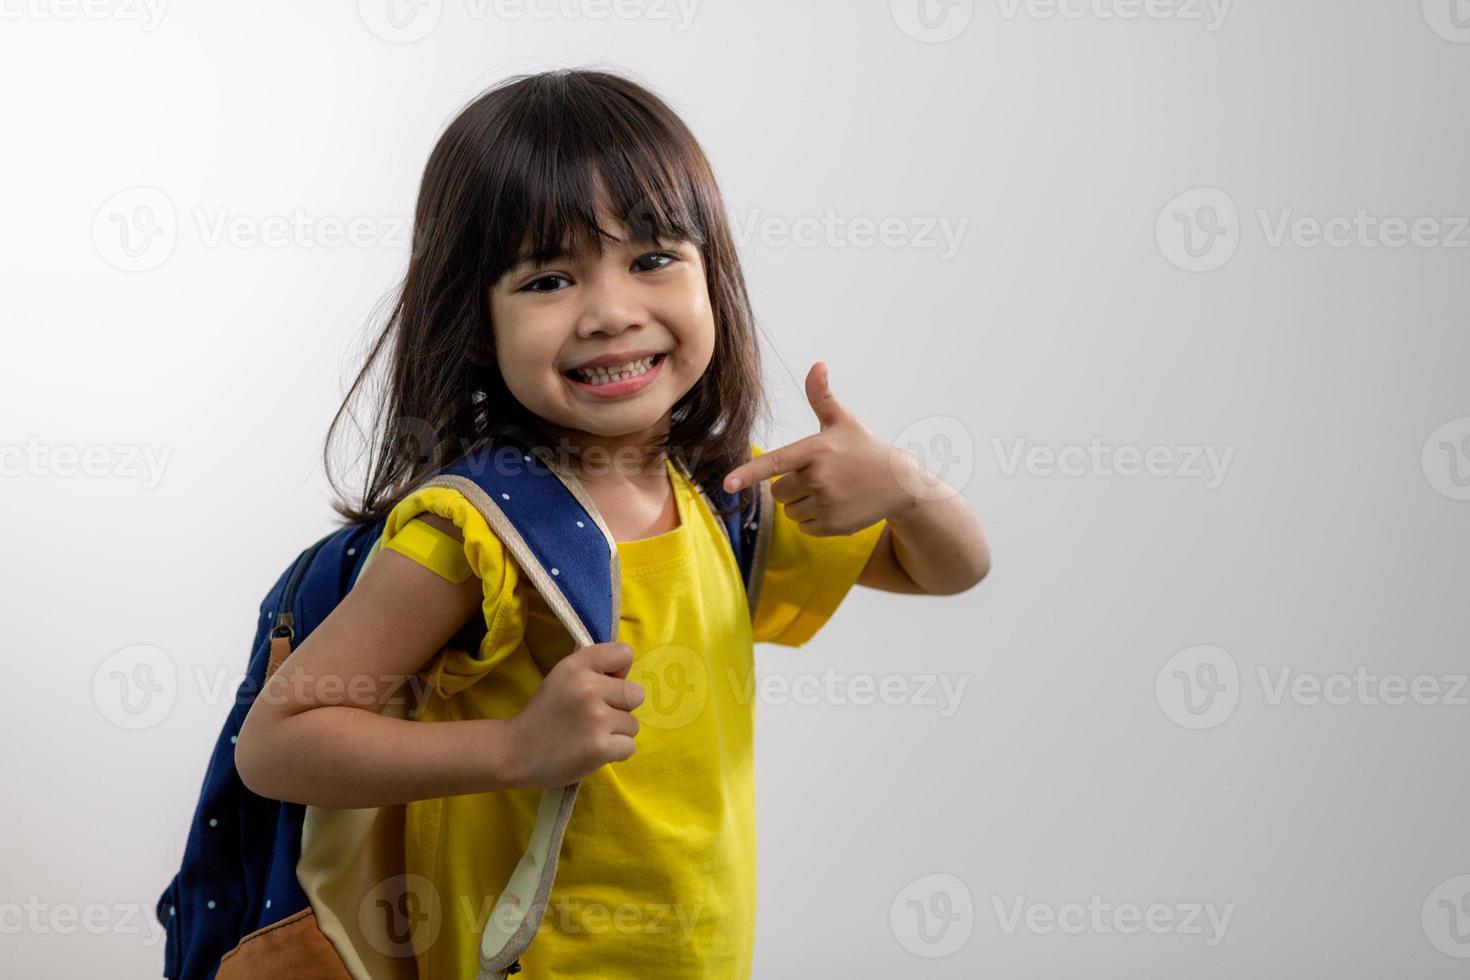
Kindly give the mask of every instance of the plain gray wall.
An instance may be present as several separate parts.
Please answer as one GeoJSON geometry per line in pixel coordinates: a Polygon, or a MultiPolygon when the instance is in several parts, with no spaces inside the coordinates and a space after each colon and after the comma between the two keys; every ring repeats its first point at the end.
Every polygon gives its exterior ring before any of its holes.
{"type": "Polygon", "coordinates": [[[781,423],[768,446],[815,431],[799,383],[814,360],[827,360],[834,392],[883,438],[923,447],[979,512],[996,556],[991,578],[957,599],[856,593],[808,647],[760,649],[758,977],[1462,977],[1470,951],[1466,653],[1470,541],[1469,133],[1470,5],[1462,1],[1019,0],[634,3],[619,8],[431,0],[390,20],[385,2],[232,6],[16,0],[0,25],[0,253],[4,279],[0,452],[4,492],[5,834],[0,835],[0,955],[6,975],[157,977],[164,952],[146,924],[179,858],[206,760],[245,658],[257,602],[296,552],[331,526],[318,450],[373,307],[401,273],[416,182],[436,134],[463,101],[508,74],[573,64],[622,70],[658,90],[687,119],[717,167],[764,332],[781,423]],[[115,675],[148,681],[160,687],[143,716],[126,714],[115,675]],[[356,244],[338,243],[330,226],[356,220],[356,244]],[[901,694],[862,704],[864,684],[901,694]]]}

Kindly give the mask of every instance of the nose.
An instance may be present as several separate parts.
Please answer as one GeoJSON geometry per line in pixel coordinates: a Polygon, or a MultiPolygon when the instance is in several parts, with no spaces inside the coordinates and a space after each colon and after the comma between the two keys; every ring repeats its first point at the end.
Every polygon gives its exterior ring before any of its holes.
{"type": "Polygon", "coordinates": [[[583,304],[577,316],[576,333],[582,338],[599,336],[614,337],[629,329],[645,326],[648,314],[646,308],[638,299],[634,285],[616,274],[599,269],[596,274],[585,279],[581,293],[583,304]]]}

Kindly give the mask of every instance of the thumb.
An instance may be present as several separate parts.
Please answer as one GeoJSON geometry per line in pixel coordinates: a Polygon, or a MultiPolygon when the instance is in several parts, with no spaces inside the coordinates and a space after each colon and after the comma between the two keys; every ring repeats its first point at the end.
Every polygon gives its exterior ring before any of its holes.
{"type": "Polygon", "coordinates": [[[814,364],[807,376],[805,384],[807,396],[822,429],[845,419],[848,415],[847,411],[832,393],[829,384],[829,373],[825,362],[818,361],[814,364]]]}

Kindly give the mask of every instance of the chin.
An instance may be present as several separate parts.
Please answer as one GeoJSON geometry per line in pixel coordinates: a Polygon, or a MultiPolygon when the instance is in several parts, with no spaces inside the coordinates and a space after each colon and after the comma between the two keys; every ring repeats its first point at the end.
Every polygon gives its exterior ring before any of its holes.
{"type": "Polygon", "coordinates": [[[607,413],[607,417],[585,419],[582,424],[574,424],[570,426],[593,435],[605,437],[620,437],[642,432],[653,426],[662,415],[650,415],[646,412],[640,411],[634,414],[607,413]]]}

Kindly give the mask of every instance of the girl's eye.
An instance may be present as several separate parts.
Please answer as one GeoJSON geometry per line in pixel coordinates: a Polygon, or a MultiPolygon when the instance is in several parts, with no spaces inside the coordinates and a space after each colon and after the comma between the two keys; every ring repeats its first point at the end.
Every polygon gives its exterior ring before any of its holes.
{"type": "Polygon", "coordinates": [[[551,274],[537,279],[523,287],[523,291],[536,292],[549,292],[558,291],[555,289],[543,289],[535,288],[540,284],[558,280],[567,281],[565,277],[559,275],[551,274]]]}
{"type": "Polygon", "coordinates": [[[673,262],[678,260],[678,256],[672,253],[664,252],[653,252],[640,257],[636,262],[641,263],[650,258],[655,259],[663,258],[669,261],[644,270],[647,271],[656,271],[657,269],[665,267],[673,262]]]}

